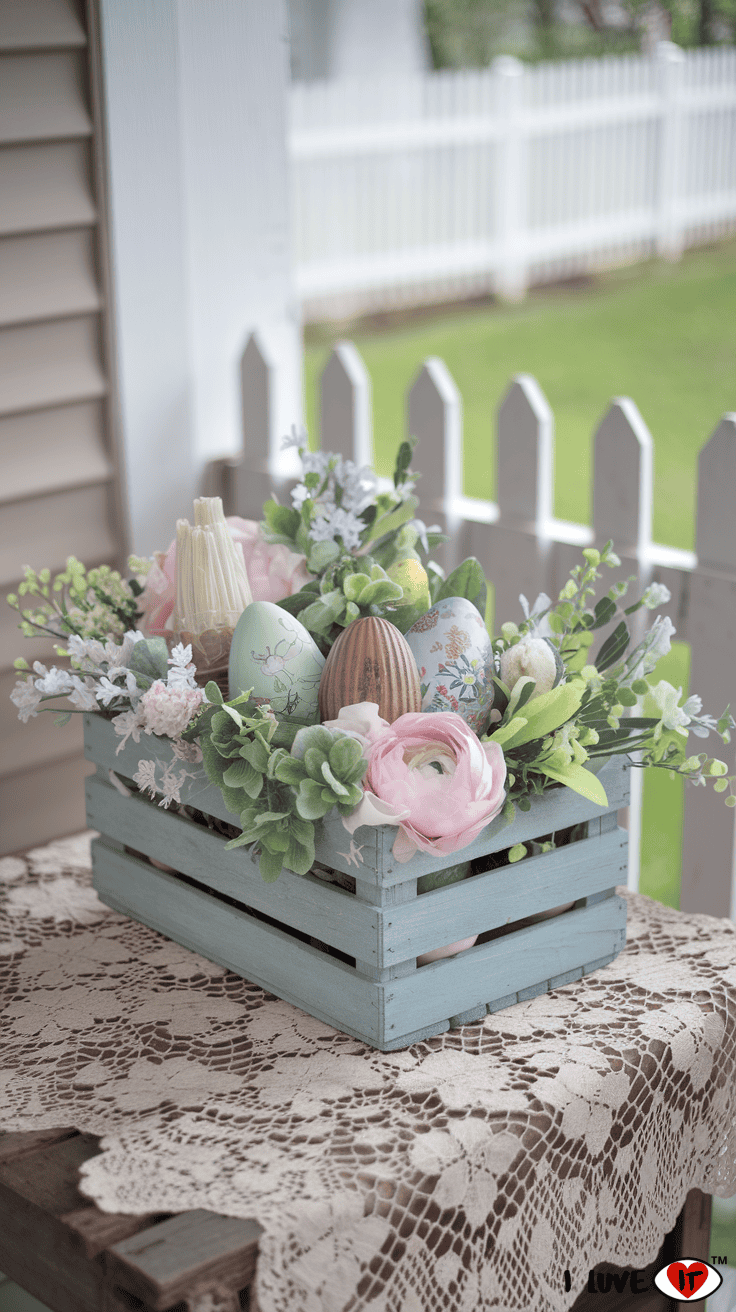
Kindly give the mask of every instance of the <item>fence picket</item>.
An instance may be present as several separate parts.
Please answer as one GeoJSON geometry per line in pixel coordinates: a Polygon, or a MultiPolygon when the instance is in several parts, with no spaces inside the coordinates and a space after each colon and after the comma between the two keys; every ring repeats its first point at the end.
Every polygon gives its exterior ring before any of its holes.
{"type": "Polygon", "coordinates": [[[622,396],[613,400],[595,435],[593,495],[593,526],[596,539],[602,543],[612,538],[620,554],[633,557],[643,566],[646,550],[651,541],[652,496],[653,486],[653,444],[651,435],[634,402],[622,396]]]}
{"type": "Polygon", "coordinates": [[[272,437],[273,416],[272,397],[272,377],[274,366],[268,359],[256,333],[251,333],[241,361],[241,379],[243,450],[241,458],[230,466],[226,487],[225,504],[230,512],[246,518],[260,519],[263,502],[276,492],[280,483],[270,472],[270,456],[273,448],[272,437]]]}
{"type": "Polygon", "coordinates": [[[370,378],[360,354],[351,342],[337,342],[322,374],[320,384],[320,429],[322,449],[335,452],[362,465],[373,463],[371,392],[370,378]]]}
{"type": "MultiPolygon", "coordinates": [[[[691,579],[689,626],[691,637],[691,687],[707,694],[708,704],[719,714],[730,700],[734,709],[734,651],[736,647],[736,551],[733,529],[733,496],[736,485],[736,413],[725,415],[699,455],[696,536],[697,568],[691,579]]],[[[736,884],[733,871],[736,830],[736,809],[729,810],[712,790],[687,788],[685,800],[681,908],[736,918],[736,884]]],[[[731,774],[736,763],[734,744],[726,746],[712,739],[692,746],[726,761],[731,774]]]]}
{"type": "Polygon", "coordinates": [[[552,511],[553,449],[554,419],[547,400],[535,379],[527,375],[517,375],[499,406],[497,421],[497,475],[499,518],[492,532],[489,573],[494,586],[494,612],[497,627],[504,620],[522,618],[518,594],[523,593],[532,604],[539,592],[548,589],[551,559],[548,526],[552,511]]]}
{"type": "Polygon", "coordinates": [[[419,440],[415,465],[422,475],[420,490],[424,518],[438,521],[451,540],[432,554],[445,569],[451,569],[461,556],[462,546],[459,537],[462,525],[457,509],[457,500],[462,490],[463,450],[462,435],[462,400],[454,380],[443,361],[433,356],[426,360],[409,391],[407,401],[407,434],[419,440]]]}

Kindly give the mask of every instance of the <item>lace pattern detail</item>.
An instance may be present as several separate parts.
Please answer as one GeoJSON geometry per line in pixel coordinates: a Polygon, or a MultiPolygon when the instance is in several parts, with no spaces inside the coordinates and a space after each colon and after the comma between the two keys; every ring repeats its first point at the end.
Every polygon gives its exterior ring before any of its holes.
{"type": "Polygon", "coordinates": [[[259,1220],[264,1227],[258,1265],[258,1298],[263,1312],[476,1312],[565,1312],[599,1260],[637,1268],[652,1260],[692,1187],[725,1197],[736,1194],[736,927],[729,921],[679,913],[621,889],[628,901],[628,946],[614,963],[588,978],[398,1053],[380,1054],[100,904],[91,886],[88,834],[0,861],[0,972],[4,1002],[0,1104],[4,1129],[27,1130],[74,1124],[102,1137],[102,1153],[83,1168],[82,1190],[104,1210],[138,1212],[202,1208],[259,1220]],[[572,1294],[564,1293],[564,1269],[572,1271],[572,1294]]]}

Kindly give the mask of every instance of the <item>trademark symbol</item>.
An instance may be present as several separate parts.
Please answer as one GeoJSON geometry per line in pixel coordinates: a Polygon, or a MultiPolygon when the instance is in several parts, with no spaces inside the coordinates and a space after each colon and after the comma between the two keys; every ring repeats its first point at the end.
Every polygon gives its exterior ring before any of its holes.
{"type": "Polygon", "coordinates": [[[728,1265],[728,1260],[727,1256],[719,1256],[711,1255],[711,1263],[714,1265],[728,1265]]]}

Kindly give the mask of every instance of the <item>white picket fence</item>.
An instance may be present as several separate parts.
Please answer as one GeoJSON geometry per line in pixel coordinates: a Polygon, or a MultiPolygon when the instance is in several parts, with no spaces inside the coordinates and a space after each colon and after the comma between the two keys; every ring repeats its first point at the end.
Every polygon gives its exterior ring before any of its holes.
{"type": "MultiPolygon", "coordinates": [[[[495,454],[489,432],[488,460],[497,466],[498,503],[462,496],[463,449],[461,396],[443,361],[430,357],[407,392],[408,432],[420,439],[413,466],[421,472],[421,514],[427,523],[442,522],[452,539],[434,555],[447,569],[471,553],[479,559],[495,589],[495,623],[520,618],[519,593],[533,600],[541,590],[555,597],[584,546],[613,539],[622,561],[622,578],[636,575],[640,589],[655,581],[666,583],[673,597],[666,608],[680,639],[691,647],[691,689],[700,693],[708,710],[719,714],[728,703],[736,707],[736,541],[733,512],[736,483],[736,414],[725,415],[700,453],[695,554],[651,542],[653,440],[633,400],[615,398],[594,437],[593,528],[553,518],[554,417],[538,383],[529,375],[516,376],[499,406],[495,454]]],[[[263,501],[272,494],[289,503],[272,404],[273,372],[254,335],[246,348],[243,370],[244,448],[242,456],[209,465],[205,492],[223,497],[228,512],[259,520],[263,501]]],[[[712,789],[686,787],[681,909],[736,918],[736,878],[734,871],[735,814],[712,789]]],[[[372,462],[371,391],[369,375],[355,346],[345,341],[336,346],[322,374],[320,390],[321,447],[362,463],[372,462]]],[[[642,773],[635,771],[630,812],[630,886],[637,887],[642,773]]],[[[707,741],[691,739],[693,752],[706,749],[735,766],[736,743],[727,749],[714,737],[707,741]]]]}
{"type": "Polygon", "coordinates": [[[683,51],[669,43],[660,43],[653,57],[628,56],[528,66],[504,56],[488,70],[439,72],[392,82],[370,80],[296,84],[291,88],[289,145],[292,179],[293,249],[298,293],[306,319],[339,317],[363,310],[447,299],[493,290],[510,299],[519,298],[528,285],[658,253],[676,259],[684,247],[711,239],[736,227],[736,48],[683,51]]]}

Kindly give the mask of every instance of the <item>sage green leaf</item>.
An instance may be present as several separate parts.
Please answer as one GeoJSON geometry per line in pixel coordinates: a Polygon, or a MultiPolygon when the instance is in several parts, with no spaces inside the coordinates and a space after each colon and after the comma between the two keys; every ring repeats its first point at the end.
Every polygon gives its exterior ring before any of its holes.
{"type": "Polygon", "coordinates": [[[265,848],[262,848],[259,863],[259,868],[262,880],[268,883],[275,882],[281,873],[284,864],[282,853],[272,853],[265,848]]]}
{"type": "Polygon", "coordinates": [[[608,805],[608,799],[604,788],[597,776],[580,764],[571,764],[562,769],[555,769],[540,763],[533,767],[556,781],[561,783],[596,804],[604,807],[608,805]]]}
{"type": "Polygon", "coordinates": [[[233,762],[226,771],[224,777],[225,785],[235,788],[242,788],[248,796],[254,799],[258,797],[262,790],[263,784],[263,774],[256,770],[248,761],[241,758],[233,762]]]}
{"type": "Polygon", "coordinates": [[[336,779],[331,770],[327,761],[323,761],[321,768],[322,775],[329,787],[337,797],[343,798],[347,795],[347,788],[336,779]]]}
{"type": "Polygon", "coordinates": [[[303,820],[312,820],[321,819],[332,807],[334,801],[327,788],[312,779],[304,779],[300,784],[296,799],[296,806],[298,814],[303,820]]]}
{"type": "Polygon", "coordinates": [[[356,619],[360,618],[360,608],[355,602],[349,601],[346,605],[344,614],[338,622],[345,628],[356,619]]]}
{"type": "Polygon", "coordinates": [[[451,573],[438,590],[437,600],[458,596],[470,600],[485,620],[487,593],[487,587],[484,573],[479,561],[473,557],[468,557],[451,573]]]}
{"type": "Polygon", "coordinates": [[[220,791],[226,807],[230,813],[236,816],[240,815],[246,796],[242,789],[230,787],[224,783],[220,785],[220,791]]]}
{"type": "MultiPolygon", "coordinates": [[[[331,768],[340,778],[344,778],[346,773],[355,768],[359,761],[362,761],[362,751],[361,744],[355,739],[345,736],[341,736],[332,743],[329,748],[328,760],[331,768]]],[[[367,762],[363,762],[364,766],[367,766],[367,762]]]]}
{"type": "Polygon", "coordinates": [[[362,593],[364,589],[370,586],[371,580],[367,574],[361,573],[356,573],[345,578],[343,585],[343,592],[348,601],[362,601],[362,593]]]}
{"type": "Polygon", "coordinates": [[[263,508],[264,519],[269,530],[292,540],[296,533],[300,523],[300,513],[294,509],[280,505],[275,499],[269,499],[264,503],[263,508]]]}
{"type": "Polygon", "coordinates": [[[168,649],[165,639],[161,637],[154,637],[138,641],[133,648],[128,664],[141,687],[145,682],[148,686],[158,680],[166,680],[168,676],[168,649]]]}
{"type": "Polygon", "coordinates": [[[284,859],[284,866],[300,876],[306,874],[314,863],[315,855],[313,833],[313,827],[309,826],[312,831],[311,842],[300,842],[293,829],[290,835],[290,841],[284,859]]]}
{"type": "Polygon", "coordinates": [[[226,762],[208,737],[203,737],[201,741],[201,747],[205,772],[209,781],[219,787],[222,783],[227,766],[226,762]]]}
{"type": "Polygon", "coordinates": [[[321,574],[341,555],[341,549],[336,543],[329,541],[324,541],[315,543],[311,543],[307,558],[307,567],[313,574],[321,574]]]}
{"type": "Polygon", "coordinates": [[[294,739],[291,754],[298,759],[303,759],[308,748],[319,749],[323,757],[328,756],[334,740],[331,731],[320,725],[301,726],[294,739]]]}
{"type": "Polygon", "coordinates": [[[297,787],[305,777],[306,770],[303,763],[284,751],[284,755],[273,767],[273,776],[283,783],[297,787]]]}
{"type": "Polygon", "coordinates": [[[383,515],[374,522],[366,541],[375,542],[398,529],[414,517],[419,504],[418,498],[412,495],[395,510],[383,515]]]}
{"type": "Polygon", "coordinates": [[[265,772],[268,765],[270,753],[268,749],[261,740],[255,737],[240,748],[240,756],[250,763],[252,767],[261,773],[265,772]]]}
{"type": "Polygon", "coordinates": [[[205,687],[205,694],[209,702],[215,705],[222,705],[224,699],[221,691],[218,685],[214,680],[209,680],[205,687]]]}

